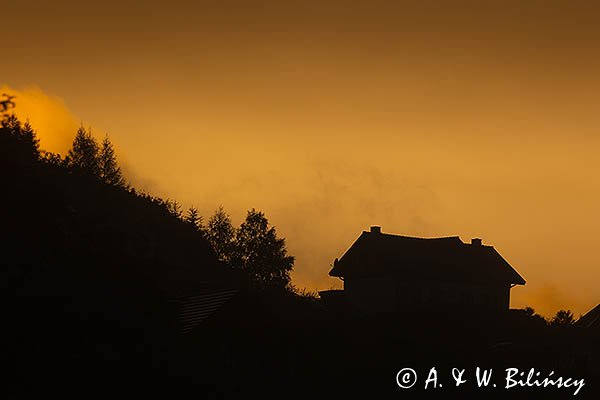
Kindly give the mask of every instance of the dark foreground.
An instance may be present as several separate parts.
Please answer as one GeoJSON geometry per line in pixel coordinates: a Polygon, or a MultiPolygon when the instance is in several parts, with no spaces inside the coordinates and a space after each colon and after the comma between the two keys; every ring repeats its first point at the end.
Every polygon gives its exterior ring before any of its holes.
{"type": "Polygon", "coordinates": [[[599,342],[597,335],[571,327],[562,328],[548,327],[518,311],[497,315],[420,312],[372,316],[346,315],[329,311],[313,300],[285,293],[273,294],[240,292],[223,307],[186,335],[178,334],[167,302],[154,298],[88,288],[75,297],[55,296],[21,296],[9,298],[3,326],[6,383],[2,386],[3,398],[182,398],[190,395],[200,398],[240,398],[252,395],[283,398],[355,398],[376,396],[385,398],[572,398],[576,389],[572,379],[585,381],[575,398],[595,398],[598,392],[599,342]],[[532,367],[534,371],[530,384],[548,378],[571,378],[572,387],[522,387],[515,382],[519,379],[525,382],[532,367]],[[492,377],[487,386],[478,387],[476,376],[478,366],[480,371],[492,369],[492,377]],[[417,380],[411,388],[403,389],[398,385],[410,386],[412,377],[397,373],[406,367],[415,371],[417,380]],[[519,369],[507,389],[506,368],[519,369]],[[462,369],[462,385],[456,387],[456,378],[462,369]]]}

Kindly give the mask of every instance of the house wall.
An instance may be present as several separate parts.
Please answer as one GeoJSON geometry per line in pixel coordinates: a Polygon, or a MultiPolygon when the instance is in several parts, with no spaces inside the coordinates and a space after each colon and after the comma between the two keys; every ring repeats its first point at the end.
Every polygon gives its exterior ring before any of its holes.
{"type": "Polygon", "coordinates": [[[366,312],[391,312],[395,310],[396,304],[396,289],[397,281],[391,277],[377,277],[375,278],[347,279],[344,282],[344,291],[348,300],[359,309],[366,312]]]}
{"type": "Polygon", "coordinates": [[[510,306],[510,287],[509,285],[505,285],[505,286],[498,288],[498,295],[500,307],[500,310],[509,310],[510,306]]]}
{"type": "Polygon", "coordinates": [[[398,284],[397,300],[399,304],[411,304],[418,307],[426,307],[431,306],[442,309],[453,309],[458,308],[479,310],[508,310],[509,306],[509,287],[502,285],[488,285],[466,284],[448,282],[427,281],[418,283],[410,282],[411,289],[403,290],[407,285],[398,284]]]}
{"type": "Polygon", "coordinates": [[[509,309],[510,287],[505,285],[482,285],[453,283],[434,281],[406,281],[393,277],[379,277],[377,278],[347,279],[344,283],[344,290],[348,299],[360,309],[367,312],[409,311],[413,309],[434,308],[441,311],[462,309],[477,310],[495,310],[500,311],[509,309]]]}
{"type": "Polygon", "coordinates": [[[438,309],[455,309],[457,308],[479,310],[508,310],[509,306],[509,287],[501,285],[488,285],[466,284],[449,282],[427,281],[405,283],[399,281],[396,300],[399,305],[405,304],[419,308],[423,308],[434,307],[438,309]]]}

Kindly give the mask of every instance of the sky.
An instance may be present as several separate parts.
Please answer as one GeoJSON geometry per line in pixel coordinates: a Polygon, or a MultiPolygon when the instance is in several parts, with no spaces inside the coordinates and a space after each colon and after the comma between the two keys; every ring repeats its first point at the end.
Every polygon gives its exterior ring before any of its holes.
{"type": "Polygon", "coordinates": [[[111,136],[128,179],[138,188],[197,207],[207,219],[221,204],[238,225],[251,207],[264,211],[296,259],[293,284],[315,290],[341,287],[340,281],[327,275],[331,265],[369,225],[381,225],[383,232],[422,237],[459,236],[467,243],[474,236],[495,247],[528,283],[512,289],[511,307],[531,306],[548,316],[565,307],[579,315],[600,302],[600,217],[597,210],[600,203],[600,52],[598,48],[600,6],[584,1],[300,1],[105,1],[101,2],[1,0],[3,55],[0,61],[0,91],[16,94],[18,116],[29,119],[38,132],[43,149],[64,154],[78,126],[91,126],[96,137],[111,136]]]}

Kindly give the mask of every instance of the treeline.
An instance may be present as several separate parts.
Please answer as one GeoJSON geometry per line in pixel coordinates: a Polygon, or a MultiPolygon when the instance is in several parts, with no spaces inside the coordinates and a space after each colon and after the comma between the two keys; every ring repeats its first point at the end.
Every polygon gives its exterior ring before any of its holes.
{"type": "Polygon", "coordinates": [[[120,168],[117,162],[114,148],[107,135],[99,146],[98,143],[91,133],[91,129],[87,131],[81,126],[77,132],[73,141],[72,146],[64,160],[59,161],[65,163],[68,168],[96,177],[101,181],[107,184],[118,186],[124,186],[125,182],[120,168]]]}
{"type": "Polygon", "coordinates": [[[546,318],[543,316],[535,312],[533,308],[528,306],[524,308],[517,311],[523,315],[531,322],[540,326],[545,327],[549,327],[562,328],[569,327],[574,325],[576,321],[574,314],[571,310],[558,310],[554,316],[550,318],[546,318]]]}
{"type": "MultiPolygon", "coordinates": [[[[185,226],[185,239],[192,247],[194,241],[208,243],[214,255],[224,268],[239,271],[245,275],[251,287],[255,289],[273,289],[297,292],[292,286],[290,274],[294,264],[294,257],[288,254],[284,239],[277,236],[276,230],[269,222],[264,213],[253,209],[248,212],[245,220],[238,228],[234,227],[229,216],[221,207],[209,218],[206,224],[196,208],[192,207],[184,212],[177,201],[157,197],[136,189],[125,180],[117,159],[113,144],[107,135],[100,143],[92,134],[91,129],[80,127],[75,134],[71,147],[65,156],[45,151],[40,148],[36,132],[28,122],[22,123],[11,111],[15,105],[12,97],[5,95],[0,101],[0,147],[3,152],[3,161],[22,171],[26,170],[38,165],[81,180],[94,181],[98,184],[112,188],[147,204],[149,208],[160,208],[171,219],[185,226]]],[[[127,212],[123,203],[111,205],[103,204],[113,214],[120,215],[127,212]]],[[[172,238],[164,238],[163,242],[168,243],[172,238]]],[[[119,227],[120,232],[128,227],[119,227]]],[[[156,243],[153,247],[162,246],[156,243]]]]}
{"type": "Polygon", "coordinates": [[[294,265],[294,256],[288,255],[284,238],[278,238],[275,227],[271,226],[264,213],[254,209],[248,211],[245,219],[238,228],[234,227],[231,219],[222,206],[218,208],[205,224],[204,219],[199,213],[198,209],[192,206],[184,212],[178,201],[167,200],[164,204],[170,213],[190,226],[209,242],[218,260],[234,269],[242,271],[249,277],[252,287],[260,289],[287,289],[296,292],[296,288],[292,287],[290,274],[294,265]]]}

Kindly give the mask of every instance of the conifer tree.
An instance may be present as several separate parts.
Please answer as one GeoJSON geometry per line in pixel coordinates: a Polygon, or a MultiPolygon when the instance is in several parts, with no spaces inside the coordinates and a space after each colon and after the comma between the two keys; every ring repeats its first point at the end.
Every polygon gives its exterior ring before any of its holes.
{"type": "Polygon", "coordinates": [[[99,178],[107,184],[118,186],[124,186],[124,179],[120,168],[117,162],[113,146],[107,135],[102,142],[98,157],[99,178]]]}
{"type": "Polygon", "coordinates": [[[202,231],[203,226],[202,223],[202,218],[199,214],[198,210],[194,207],[190,207],[187,212],[184,218],[184,221],[191,225],[198,231],[202,231]]]}
{"type": "Polygon", "coordinates": [[[39,158],[40,153],[39,148],[39,140],[35,131],[30,124],[29,121],[26,121],[21,130],[20,140],[22,145],[24,146],[24,150],[28,153],[32,155],[36,158],[39,158]]]}
{"type": "Polygon", "coordinates": [[[175,200],[170,201],[172,200],[167,199],[164,203],[167,210],[170,214],[178,219],[182,217],[182,209],[180,204],[175,200]]]}
{"type": "Polygon", "coordinates": [[[77,132],[73,142],[72,147],[68,152],[66,160],[68,166],[81,172],[98,177],[100,174],[99,147],[96,141],[91,134],[82,127],[80,127],[77,132]]]}
{"type": "Polygon", "coordinates": [[[36,133],[31,126],[28,121],[24,124],[13,114],[3,116],[0,126],[2,130],[2,137],[0,144],[2,146],[3,156],[7,159],[21,163],[40,159],[39,142],[36,133]]]}

